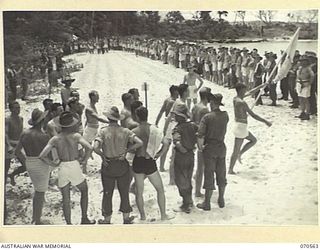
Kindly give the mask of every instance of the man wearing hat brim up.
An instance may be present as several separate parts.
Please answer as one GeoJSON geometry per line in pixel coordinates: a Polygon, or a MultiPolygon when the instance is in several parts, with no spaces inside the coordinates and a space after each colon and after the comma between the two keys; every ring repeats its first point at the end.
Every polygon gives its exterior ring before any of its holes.
{"type": "Polygon", "coordinates": [[[88,205],[88,188],[86,180],[81,170],[81,165],[86,163],[92,152],[92,147],[79,133],[75,132],[76,126],[79,122],[72,114],[71,112],[65,111],[53,120],[57,125],[61,127],[61,132],[57,135],[52,137],[40,154],[39,158],[49,165],[59,167],[58,178],[58,186],[62,193],[63,210],[65,219],[67,224],[71,224],[70,190],[70,185],[76,186],[79,190],[81,194],[81,198],[80,203],[82,216],[81,220],[81,224],[95,224],[95,220],[89,220],[87,215],[88,205]],[[57,151],[58,157],[60,161],[59,163],[51,161],[48,156],[54,147],[57,151]],[[78,148],[79,144],[85,149],[85,155],[82,161],[78,162],[80,157],[78,148]]]}
{"type": "Polygon", "coordinates": [[[300,66],[297,72],[297,80],[296,78],[297,83],[296,87],[299,99],[301,114],[297,117],[303,120],[309,120],[310,118],[310,104],[309,99],[311,95],[311,86],[314,81],[314,77],[315,77],[314,73],[311,68],[309,58],[305,55],[304,55],[299,59],[300,65],[300,66]]]}
{"type": "Polygon", "coordinates": [[[102,158],[101,173],[103,189],[102,210],[102,216],[105,217],[97,222],[100,224],[110,224],[112,215],[112,199],[116,181],[121,200],[119,212],[120,210],[123,214],[123,224],[132,224],[134,218],[129,216],[132,211],[129,199],[129,188],[131,180],[128,161],[126,159],[127,152],[133,152],[144,144],[142,142],[130,129],[119,126],[118,122],[126,118],[119,111],[117,107],[113,106],[106,112],[103,114],[109,119],[109,125],[101,129],[94,143],[94,151],[102,158]]]}
{"type": "Polygon", "coordinates": [[[243,100],[246,92],[246,85],[242,84],[238,84],[236,87],[237,96],[233,100],[234,109],[235,113],[235,120],[234,131],[235,139],[233,152],[231,157],[229,169],[228,174],[237,174],[234,172],[234,168],[237,158],[241,164],[241,156],[252,147],[256,144],[257,140],[253,134],[248,130],[248,114],[253,118],[258,121],[265,123],[269,128],[272,124],[272,123],[254,113],[249,107],[247,103],[243,100]],[[244,139],[249,141],[242,147],[244,139]]]}
{"type": "Polygon", "coordinates": [[[197,141],[196,135],[197,131],[197,126],[195,123],[186,121],[190,118],[188,109],[184,104],[180,104],[171,112],[173,112],[177,125],[173,129],[172,134],[173,142],[175,147],[174,160],[174,177],[175,183],[183,200],[183,202],[180,208],[182,212],[189,213],[191,212],[191,207],[193,206],[192,193],[192,178],[194,166],[194,153],[195,145],[197,141]]]}
{"type": "Polygon", "coordinates": [[[203,202],[197,205],[198,208],[207,211],[212,209],[210,203],[212,194],[215,189],[215,180],[214,176],[216,176],[216,181],[219,191],[218,204],[220,208],[224,208],[224,197],[225,187],[227,183],[226,178],[226,164],[225,160],[226,154],[226,148],[224,141],[225,136],[229,119],[227,112],[220,110],[220,106],[223,106],[222,101],[223,96],[220,94],[210,94],[207,95],[210,102],[211,112],[205,115],[201,120],[198,132],[198,150],[203,152],[204,166],[204,182],[203,187],[205,190],[205,198],[203,202]]]}
{"type": "MultiPolygon", "coordinates": [[[[192,113],[191,118],[191,119],[198,127],[202,118],[205,114],[209,113],[208,104],[209,101],[208,98],[209,93],[211,93],[211,89],[207,87],[202,87],[199,92],[200,100],[200,102],[194,106],[191,112],[192,113]]],[[[204,167],[203,160],[202,152],[198,151],[197,154],[197,161],[198,159],[195,181],[195,197],[202,197],[201,190],[201,186],[202,184],[204,167]]]]}
{"type": "Polygon", "coordinates": [[[44,201],[44,197],[45,193],[48,189],[49,178],[50,174],[50,168],[48,164],[40,160],[39,156],[41,152],[47,144],[49,140],[49,136],[42,131],[42,126],[47,113],[35,108],[32,113],[31,118],[27,123],[32,127],[26,130],[22,133],[18,144],[16,148],[16,154],[19,158],[23,160],[23,164],[26,164],[26,169],[31,179],[35,192],[33,198],[33,212],[32,223],[35,223],[36,225],[43,224],[41,221],[42,210],[44,201]],[[21,151],[24,149],[25,154],[21,151]]]}

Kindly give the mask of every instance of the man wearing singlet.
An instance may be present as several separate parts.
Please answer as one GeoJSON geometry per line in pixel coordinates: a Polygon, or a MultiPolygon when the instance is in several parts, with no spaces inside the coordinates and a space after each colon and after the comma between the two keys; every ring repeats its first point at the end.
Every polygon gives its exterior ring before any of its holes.
{"type": "Polygon", "coordinates": [[[242,84],[236,85],[237,96],[233,100],[235,119],[235,125],[234,130],[235,140],[233,152],[231,157],[229,170],[228,174],[237,174],[233,171],[237,158],[241,164],[241,156],[252,147],[256,144],[257,140],[252,133],[248,132],[248,124],[247,120],[248,114],[252,117],[258,121],[265,123],[269,128],[272,124],[272,123],[262,118],[256,114],[250,109],[248,105],[243,99],[246,92],[246,85],[242,84]],[[241,147],[245,138],[246,140],[250,141],[241,147]]]}
{"type": "Polygon", "coordinates": [[[202,87],[203,83],[203,81],[200,76],[200,75],[195,72],[196,68],[192,67],[189,71],[184,77],[182,85],[183,84],[187,84],[189,87],[189,95],[187,99],[187,103],[189,110],[191,106],[191,99],[195,105],[197,102],[197,94],[198,90],[202,87]],[[198,80],[200,82],[199,87],[196,86],[196,80],[198,80]]]}
{"type": "Polygon", "coordinates": [[[59,167],[58,178],[58,186],[61,190],[62,195],[63,209],[64,216],[67,224],[71,224],[70,190],[70,185],[76,186],[79,190],[81,194],[80,206],[82,215],[81,224],[95,224],[95,220],[89,220],[87,215],[88,205],[88,188],[86,180],[82,173],[80,165],[86,163],[92,152],[93,148],[79,133],[75,132],[75,125],[77,125],[79,121],[73,116],[71,112],[65,111],[58,117],[54,119],[57,125],[61,127],[61,132],[57,135],[51,138],[46,146],[40,154],[39,158],[49,165],[59,167]],[[57,163],[52,161],[47,156],[54,147],[57,151],[58,157],[60,162],[57,163]],[[79,152],[78,147],[79,143],[85,150],[85,155],[82,161],[79,163],[79,152]]]}

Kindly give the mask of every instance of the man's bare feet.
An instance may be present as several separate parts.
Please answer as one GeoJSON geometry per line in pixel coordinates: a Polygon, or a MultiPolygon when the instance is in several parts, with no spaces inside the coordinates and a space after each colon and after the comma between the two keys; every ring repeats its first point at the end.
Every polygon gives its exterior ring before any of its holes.
{"type": "Polygon", "coordinates": [[[174,219],[176,217],[174,215],[170,215],[166,214],[162,216],[161,215],[161,219],[162,221],[174,219]]]}
{"type": "Polygon", "coordinates": [[[146,219],[146,215],[140,215],[140,219],[141,221],[145,221],[146,219]]]}
{"type": "Polygon", "coordinates": [[[160,168],[160,172],[165,172],[165,169],[164,168],[160,168]]]}

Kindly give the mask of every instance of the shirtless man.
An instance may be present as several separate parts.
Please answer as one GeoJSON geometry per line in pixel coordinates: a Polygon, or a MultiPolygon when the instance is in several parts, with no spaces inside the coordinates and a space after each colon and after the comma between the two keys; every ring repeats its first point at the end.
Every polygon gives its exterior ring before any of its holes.
{"type": "Polygon", "coordinates": [[[139,91],[137,88],[133,88],[129,90],[128,93],[130,93],[133,97],[134,101],[139,101],[140,96],[139,91]]]}
{"type": "Polygon", "coordinates": [[[235,129],[234,127],[235,140],[233,152],[231,157],[229,169],[228,174],[237,174],[233,171],[237,158],[241,164],[241,158],[243,154],[256,144],[257,140],[252,133],[248,131],[248,124],[247,120],[248,114],[252,117],[258,121],[265,123],[269,128],[272,124],[272,123],[262,118],[256,114],[250,109],[248,105],[243,99],[246,92],[246,85],[242,84],[238,84],[236,87],[237,95],[233,100],[235,119],[235,129]],[[250,141],[241,148],[243,143],[244,139],[250,141]]]}
{"type": "Polygon", "coordinates": [[[65,83],[65,88],[61,90],[61,96],[62,104],[65,110],[67,105],[68,103],[68,99],[70,98],[71,90],[72,92],[71,85],[73,81],[74,83],[75,79],[73,79],[69,76],[67,77],[61,81],[64,85],[65,83]]]}
{"type": "Polygon", "coordinates": [[[85,128],[83,137],[90,143],[92,143],[97,135],[99,126],[99,122],[106,123],[108,123],[108,120],[103,118],[99,116],[95,105],[99,100],[99,95],[97,91],[93,90],[94,91],[90,91],[89,95],[90,101],[90,107],[85,108],[86,122],[86,126],[85,128]]]}
{"type": "MultiPolygon", "coordinates": [[[[179,96],[180,98],[175,101],[171,109],[166,121],[164,129],[164,139],[167,143],[165,144],[168,148],[172,140],[172,131],[176,124],[174,112],[175,112],[177,107],[180,106],[187,106],[186,102],[189,95],[189,88],[187,84],[180,84],[178,88],[179,96]]],[[[169,185],[175,185],[174,178],[174,157],[175,151],[173,147],[171,158],[170,160],[169,171],[170,178],[169,181],[169,185]]],[[[192,116],[191,115],[189,109],[188,110],[188,117],[192,116]]]]}
{"type": "Polygon", "coordinates": [[[75,132],[75,126],[79,121],[70,112],[66,111],[56,118],[55,119],[56,124],[61,127],[61,132],[57,135],[51,138],[46,146],[40,154],[39,158],[50,165],[59,167],[58,178],[58,186],[61,190],[62,194],[63,210],[65,219],[67,224],[71,225],[70,189],[70,185],[76,186],[81,191],[81,198],[80,203],[82,215],[81,224],[95,224],[95,220],[89,220],[87,216],[88,202],[88,187],[85,178],[82,173],[80,165],[86,163],[92,152],[93,148],[79,133],[75,132]],[[51,161],[47,156],[54,147],[57,151],[60,162],[58,163],[51,161]],[[81,163],[78,161],[79,157],[78,145],[80,144],[85,150],[85,156],[81,163]]]}
{"type": "Polygon", "coordinates": [[[59,117],[62,112],[63,112],[63,108],[62,104],[58,103],[53,103],[52,106],[51,110],[53,118],[48,122],[46,129],[47,134],[51,137],[50,138],[57,135],[61,132],[61,128],[55,124],[57,123],[54,122],[54,118],[59,117]]]}
{"type": "MultiPolygon", "coordinates": [[[[198,127],[202,118],[205,114],[209,113],[209,110],[207,106],[208,104],[208,93],[211,93],[211,89],[206,87],[203,87],[199,92],[200,98],[200,102],[194,106],[191,112],[192,113],[191,118],[192,122],[193,121],[198,127]]],[[[195,180],[195,197],[201,197],[204,195],[200,192],[201,188],[203,178],[204,168],[203,157],[202,153],[198,149],[197,158],[198,160],[196,173],[195,180]]]]}
{"type": "Polygon", "coordinates": [[[126,128],[128,127],[128,123],[130,119],[129,119],[131,116],[131,106],[134,100],[132,94],[128,93],[124,93],[122,96],[122,100],[124,105],[123,109],[121,111],[121,115],[125,116],[124,117],[124,119],[120,121],[121,125],[121,126],[126,128]]]}
{"type": "Polygon", "coordinates": [[[191,99],[192,99],[194,104],[198,103],[197,102],[197,93],[202,86],[203,85],[203,81],[200,76],[200,75],[195,72],[196,68],[194,67],[189,70],[189,72],[184,76],[183,83],[183,84],[187,84],[189,87],[189,95],[187,101],[188,108],[190,109],[191,105],[191,99]],[[199,87],[196,86],[196,81],[197,79],[200,83],[199,87]]]}
{"type": "Polygon", "coordinates": [[[47,191],[49,181],[50,169],[49,165],[45,163],[39,159],[39,155],[50,139],[49,136],[42,131],[42,127],[46,114],[38,109],[33,110],[31,118],[28,123],[32,126],[31,128],[26,130],[22,133],[18,144],[15,151],[16,155],[21,159],[26,166],[27,171],[30,177],[34,187],[35,192],[33,198],[33,213],[32,224],[33,222],[37,225],[42,224],[41,219],[43,205],[45,192],[47,191]],[[22,148],[24,148],[25,154],[21,152],[22,148]]]}
{"type": "Polygon", "coordinates": [[[136,152],[135,157],[133,161],[133,169],[136,187],[136,201],[140,214],[142,220],[146,220],[146,214],[145,214],[143,197],[144,183],[145,178],[148,178],[151,183],[157,192],[157,198],[161,216],[161,220],[165,220],[169,218],[166,213],[166,205],[165,194],[163,185],[161,177],[157,169],[156,162],[157,158],[161,155],[162,151],[161,149],[158,153],[158,150],[161,144],[162,135],[161,131],[157,131],[160,133],[155,133],[156,127],[151,125],[147,122],[148,116],[148,110],[144,107],[139,107],[136,111],[137,118],[139,123],[138,127],[132,130],[137,137],[141,139],[143,143],[142,147],[138,148],[136,152]],[[153,136],[152,133],[157,134],[153,136]]]}
{"type": "Polygon", "coordinates": [[[297,71],[296,83],[297,81],[296,87],[299,99],[300,106],[301,110],[301,114],[296,118],[300,118],[302,120],[309,120],[310,118],[310,103],[309,98],[311,95],[311,86],[314,80],[315,76],[310,66],[310,62],[308,56],[304,55],[299,59],[300,63],[300,66],[297,71]]]}
{"type": "MultiPolygon", "coordinates": [[[[19,115],[20,113],[20,104],[16,101],[9,104],[9,110],[10,108],[11,115],[5,119],[5,124],[6,138],[9,143],[9,146],[12,147],[11,153],[12,151],[13,153],[19,141],[20,136],[23,130],[23,118],[19,115]]],[[[11,163],[11,159],[15,158],[15,154],[10,154],[6,157],[5,166],[5,176],[10,177],[12,186],[13,185],[15,185],[15,176],[25,172],[26,170],[25,165],[23,162],[23,160],[18,158],[22,165],[10,174],[8,176],[8,172],[10,168],[11,163]]]]}
{"type": "MultiPolygon", "coordinates": [[[[178,87],[179,86],[172,85],[169,89],[170,93],[170,97],[166,98],[160,110],[156,120],[155,125],[158,126],[160,120],[163,114],[165,114],[166,118],[168,117],[171,109],[174,103],[178,97],[179,96],[178,87]]],[[[169,150],[169,147],[167,147],[166,150],[165,149],[160,157],[160,172],[164,172],[165,171],[164,166],[168,150],[169,150]]]]}

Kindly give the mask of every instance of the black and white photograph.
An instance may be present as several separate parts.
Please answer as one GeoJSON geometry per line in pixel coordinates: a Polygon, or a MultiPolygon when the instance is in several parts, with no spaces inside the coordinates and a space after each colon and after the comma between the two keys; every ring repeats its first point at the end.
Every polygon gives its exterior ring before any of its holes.
{"type": "Polygon", "coordinates": [[[4,59],[3,80],[4,120],[4,170],[2,183],[4,192],[3,209],[3,226],[68,225],[105,226],[126,224],[167,225],[222,225],[275,226],[318,225],[318,115],[318,10],[262,9],[263,10],[171,10],[73,11],[69,10],[41,11],[2,10],[4,59]]]}

